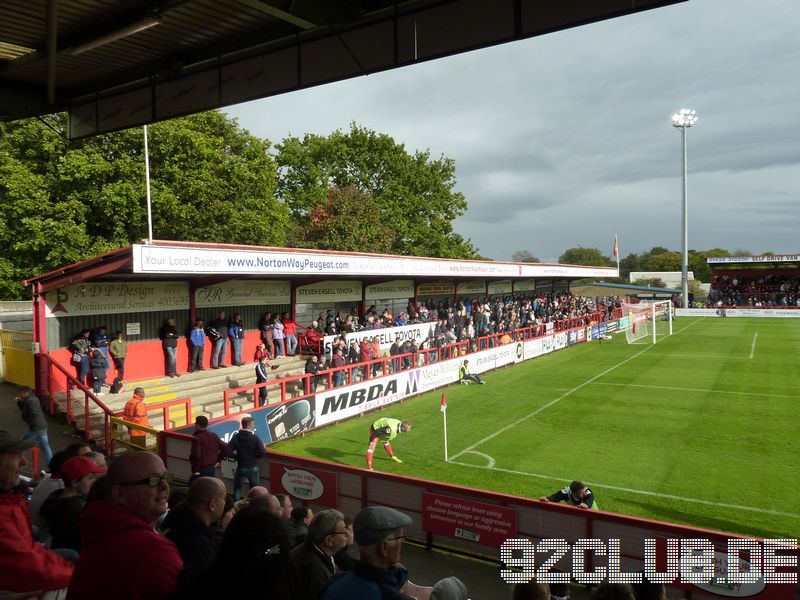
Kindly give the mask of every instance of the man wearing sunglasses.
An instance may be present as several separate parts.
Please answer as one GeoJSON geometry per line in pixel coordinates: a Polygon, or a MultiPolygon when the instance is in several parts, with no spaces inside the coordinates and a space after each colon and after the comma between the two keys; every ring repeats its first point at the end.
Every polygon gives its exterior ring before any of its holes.
{"type": "Polygon", "coordinates": [[[68,599],[95,598],[107,597],[111,593],[116,600],[156,600],[167,597],[176,586],[183,563],[175,546],[171,541],[155,532],[154,524],[167,510],[169,491],[166,469],[162,461],[157,455],[147,452],[129,452],[116,459],[108,469],[105,481],[99,479],[96,485],[104,485],[103,500],[91,501],[81,515],[82,552],[69,587],[68,599]]]}

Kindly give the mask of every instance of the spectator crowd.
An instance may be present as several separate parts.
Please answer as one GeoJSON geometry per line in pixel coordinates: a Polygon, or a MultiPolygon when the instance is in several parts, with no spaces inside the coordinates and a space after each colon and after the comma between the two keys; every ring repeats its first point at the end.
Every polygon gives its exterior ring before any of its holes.
{"type": "Polygon", "coordinates": [[[793,277],[775,274],[760,274],[756,272],[752,274],[716,275],[712,277],[709,298],[712,305],[720,307],[758,307],[777,308],[800,307],[800,276],[793,277]]]}

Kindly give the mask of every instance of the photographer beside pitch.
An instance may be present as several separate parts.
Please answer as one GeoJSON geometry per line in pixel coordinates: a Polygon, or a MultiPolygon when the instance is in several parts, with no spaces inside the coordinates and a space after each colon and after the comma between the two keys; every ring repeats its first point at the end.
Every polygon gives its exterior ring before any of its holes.
{"type": "Polygon", "coordinates": [[[370,427],[369,446],[366,455],[367,465],[369,470],[373,470],[373,458],[374,450],[379,440],[383,442],[385,449],[390,456],[392,460],[398,463],[403,463],[399,457],[395,456],[390,442],[401,432],[407,432],[411,430],[411,423],[408,421],[401,421],[397,419],[387,418],[382,418],[373,422],[370,427]]]}
{"type": "Polygon", "coordinates": [[[576,480],[569,485],[564,487],[550,496],[544,496],[539,498],[540,501],[551,502],[559,502],[566,501],[573,506],[585,509],[592,509],[599,510],[594,498],[592,491],[581,482],[576,480]]]}

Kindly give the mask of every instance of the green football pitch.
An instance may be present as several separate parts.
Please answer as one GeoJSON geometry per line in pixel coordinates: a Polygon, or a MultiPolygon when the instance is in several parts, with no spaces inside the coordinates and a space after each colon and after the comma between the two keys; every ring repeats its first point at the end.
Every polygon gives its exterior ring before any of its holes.
{"type": "Polygon", "coordinates": [[[487,385],[455,385],[275,445],[275,450],[363,467],[370,423],[381,415],[410,420],[414,427],[391,444],[404,464],[392,463],[379,444],[373,465],[378,470],[535,498],[549,494],[576,478],[590,485],[602,510],[731,532],[768,537],[795,537],[800,529],[800,498],[793,487],[800,476],[800,385],[800,319],[681,318],[674,321],[674,336],[659,337],[658,344],[626,344],[624,334],[615,334],[613,341],[587,343],[484,375],[487,385]],[[445,463],[440,396],[446,393],[449,461],[445,463]]]}

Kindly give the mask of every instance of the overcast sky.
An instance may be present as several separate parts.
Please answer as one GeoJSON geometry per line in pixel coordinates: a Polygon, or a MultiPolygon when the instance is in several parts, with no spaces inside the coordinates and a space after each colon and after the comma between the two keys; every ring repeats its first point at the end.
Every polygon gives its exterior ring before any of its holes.
{"type": "Polygon", "coordinates": [[[391,136],[409,150],[424,149],[456,160],[458,188],[465,196],[470,209],[455,222],[455,230],[473,242],[484,256],[507,261],[515,250],[527,249],[544,261],[555,261],[567,247],[597,247],[610,255],[613,235],[619,233],[621,255],[658,246],[681,249],[681,133],[671,127],[671,115],[683,106],[697,110],[698,124],[688,131],[690,249],[721,248],[796,253],[800,245],[800,0],[692,0],[681,4],[535,38],[245,104],[227,109],[245,128],[276,143],[288,135],[327,134],[336,129],[348,129],[351,121],[391,136]]]}

